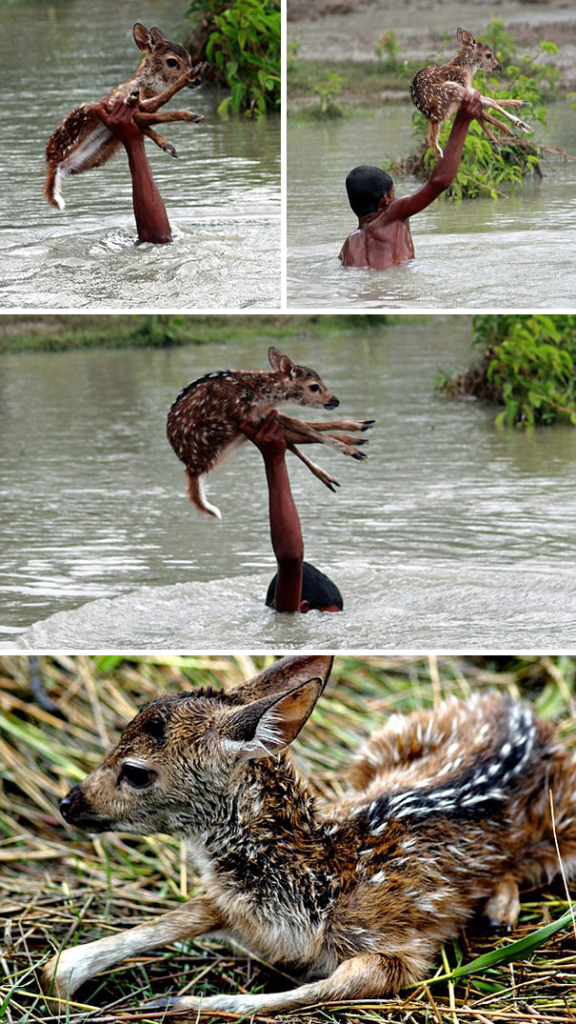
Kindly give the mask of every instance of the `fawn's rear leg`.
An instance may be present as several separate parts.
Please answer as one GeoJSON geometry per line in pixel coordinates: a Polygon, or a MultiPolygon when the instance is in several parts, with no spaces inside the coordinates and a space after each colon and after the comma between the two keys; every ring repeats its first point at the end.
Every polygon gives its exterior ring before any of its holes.
{"type": "Polygon", "coordinates": [[[429,121],[428,126],[427,141],[427,145],[441,157],[443,156],[443,150],[438,143],[438,139],[442,122],[434,121],[429,121]]]}
{"type": "Polygon", "coordinates": [[[370,998],[377,998],[396,992],[407,982],[421,976],[426,964],[421,957],[409,955],[409,959],[399,955],[375,954],[364,954],[345,961],[327,978],[297,987],[293,990],[272,994],[238,995],[231,994],[202,997],[187,996],[170,1000],[153,1001],[152,1006],[168,1006],[176,1011],[190,1009],[207,1013],[217,1011],[247,1015],[257,1013],[286,1013],[303,1007],[330,1002],[342,1002],[370,998]]]}
{"type": "Polygon", "coordinates": [[[493,892],[484,909],[484,915],[487,919],[491,927],[502,931],[511,932],[516,925],[520,909],[520,903],[518,885],[513,876],[505,874],[496,885],[493,892]]]}
{"type": "Polygon", "coordinates": [[[326,471],[303,454],[293,442],[287,442],[288,449],[299,458],[322,483],[335,493],[335,488],[340,486],[339,482],[326,471]]]}
{"type": "Polygon", "coordinates": [[[498,148],[499,142],[491,131],[488,127],[484,118],[479,120],[480,126],[484,132],[487,136],[489,140],[495,148],[498,148]]]}
{"type": "Polygon", "coordinates": [[[42,983],[45,990],[57,998],[67,999],[87,980],[119,961],[180,939],[201,935],[223,927],[223,922],[220,913],[207,897],[197,897],[185,905],[138,926],[92,942],[68,948],[52,958],[42,969],[42,983]]]}
{"type": "Polygon", "coordinates": [[[175,110],[156,113],[152,113],[139,111],[134,115],[134,119],[138,126],[142,128],[157,124],[184,121],[195,123],[205,120],[204,116],[199,114],[184,110],[175,110]]]}
{"type": "Polygon", "coordinates": [[[177,158],[177,152],[174,146],[164,137],[149,127],[145,128],[140,126],[143,134],[154,142],[160,148],[175,158],[177,158]]]}
{"type": "Polygon", "coordinates": [[[486,121],[495,126],[499,128],[505,133],[510,136],[513,136],[514,134],[507,124],[505,124],[499,120],[488,114],[485,111],[482,118],[479,122],[484,129],[489,135],[490,133],[486,130],[485,123],[486,121]]]}
{"type": "Polygon", "coordinates": [[[321,422],[299,421],[310,427],[315,431],[322,432],[337,430],[356,431],[364,432],[372,427],[376,421],[372,419],[364,420],[342,420],[321,422]]]}
{"type": "MultiPolygon", "coordinates": [[[[514,124],[519,129],[527,133],[532,133],[534,129],[528,124],[507,111],[496,101],[488,97],[481,95],[481,102],[484,107],[492,108],[496,110],[514,124]]],[[[500,124],[500,122],[493,121],[492,123],[500,124]]]]}

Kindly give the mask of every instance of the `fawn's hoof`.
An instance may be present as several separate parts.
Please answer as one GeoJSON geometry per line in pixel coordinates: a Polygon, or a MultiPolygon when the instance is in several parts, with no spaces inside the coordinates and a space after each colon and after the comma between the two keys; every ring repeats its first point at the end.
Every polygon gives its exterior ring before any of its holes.
{"type": "Polygon", "coordinates": [[[356,459],[357,460],[364,460],[368,458],[367,454],[363,452],[360,452],[356,451],[352,453],[352,458],[356,459]]]}
{"type": "Polygon", "coordinates": [[[205,116],[197,114],[192,114],[190,119],[191,123],[196,123],[201,122],[205,120],[205,116]]]}
{"type": "Polygon", "coordinates": [[[177,158],[179,157],[175,148],[172,144],[168,143],[164,148],[165,148],[165,152],[169,153],[172,157],[177,158]]]}
{"type": "Polygon", "coordinates": [[[361,431],[365,431],[369,429],[373,426],[376,421],[374,419],[370,419],[368,420],[364,420],[361,427],[361,431]]]}

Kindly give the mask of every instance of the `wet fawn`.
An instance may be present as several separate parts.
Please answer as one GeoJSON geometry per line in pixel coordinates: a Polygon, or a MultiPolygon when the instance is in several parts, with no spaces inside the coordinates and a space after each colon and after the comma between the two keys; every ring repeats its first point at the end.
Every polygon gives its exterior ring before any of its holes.
{"type": "MultiPolygon", "coordinates": [[[[168,41],[160,29],[153,27],[148,31],[141,23],[135,23],[133,31],[135,43],[145,54],[135,74],[129,80],[109,91],[102,99],[114,101],[126,95],[130,103],[139,105],[134,119],[143,132],[161,148],[176,158],[176,150],[165,138],[153,130],[152,124],[180,121],[198,122],[204,120],[203,116],[182,110],[156,113],[177,92],[186,86],[193,88],[200,84],[200,76],[206,64],[192,65],[188,51],[178,44],[168,41]]],[[[106,127],[94,111],[96,104],[85,103],[77,107],[67,116],[48,141],[46,150],[47,172],[44,191],[47,202],[61,210],[66,206],[61,191],[64,182],[69,175],[77,175],[90,168],[103,166],[122,144],[106,127]]]]}
{"type": "MultiPolygon", "coordinates": [[[[490,47],[483,43],[475,40],[471,34],[462,28],[457,28],[457,37],[462,46],[461,51],[450,61],[443,65],[431,65],[417,73],[411,84],[411,97],[414,104],[429,122],[427,140],[428,146],[442,156],[443,152],[438,142],[441,125],[458,109],[466,93],[473,93],[472,80],[478,70],[502,70],[490,47]]],[[[521,130],[529,133],[534,130],[526,123],[505,110],[505,106],[518,107],[523,105],[523,101],[512,99],[501,99],[497,101],[481,95],[482,106],[494,108],[521,130]]],[[[485,113],[479,123],[493,144],[497,141],[485,122],[497,126],[509,135],[513,134],[507,125],[485,113]]]]}
{"type": "MultiPolygon", "coordinates": [[[[339,405],[339,400],[329,392],[322,380],[314,370],[295,364],[275,347],[270,347],[268,354],[272,371],[221,371],[210,373],[192,382],[178,395],[169,412],[167,424],[167,436],[174,450],[186,467],[189,498],[198,511],[220,518],[220,511],[206,500],[202,477],[209,472],[235,447],[247,439],[239,427],[243,421],[255,425],[280,403],[291,402],[305,406],[333,409],[339,405]]],[[[332,431],[365,431],[373,425],[374,420],[345,420],[325,422],[305,422],[281,414],[278,418],[286,428],[287,447],[331,490],[340,485],[334,478],[299,451],[296,443],[322,443],[358,460],[366,459],[366,455],[356,449],[367,440],[336,433],[332,431]]]]}
{"type": "Polygon", "coordinates": [[[266,960],[313,980],[278,994],[186,996],[168,1002],[175,1008],[243,1014],[288,1012],[310,1004],[381,997],[426,977],[442,944],[453,937],[476,913],[483,912],[493,925],[512,930],[519,910],[518,886],[553,878],[558,869],[549,796],[553,796],[558,847],[568,874],[576,870],[576,758],[561,747],[552,724],[538,719],[530,707],[492,693],[405,715],[393,714],[353,761],[345,796],[319,800],[298,772],[287,748],[310,716],[331,670],[330,656],[287,657],[231,693],[204,689],[160,697],[141,711],[126,728],[115,750],[59,805],[66,822],[89,832],[171,833],[186,837],[204,892],[181,907],[131,929],[62,951],[44,967],[44,985],[63,999],[72,995],[85,981],[119,961],[172,942],[215,932],[223,933],[266,960]]]}

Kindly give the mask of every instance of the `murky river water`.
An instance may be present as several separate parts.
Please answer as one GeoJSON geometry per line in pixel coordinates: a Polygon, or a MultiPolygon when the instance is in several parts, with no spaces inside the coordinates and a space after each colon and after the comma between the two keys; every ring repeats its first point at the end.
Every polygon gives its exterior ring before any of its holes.
{"type": "Polygon", "coordinates": [[[277,306],[280,300],[280,123],[276,117],[257,124],[246,119],[223,121],[215,112],[222,95],[207,87],[178,94],[169,106],[194,110],[207,118],[200,125],[168,124],[165,134],[176,146],[180,158],[174,160],[147,141],[147,154],[173,228],[173,246],[134,245],[136,235],[131,196],[131,183],[124,151],[102,170],[92,170],[65,183],[66,211],[54,211],[43,198],[45,142],[64,116],[78,103],[99,98],[111,87],[131,77],[140,56],[131,36],[134,20],[161,27],[169,39],[183,40],[186,32],[182,16],[185,7],[163,0],[109,2],[105,0],[31,0],[0,6],[0,64],[3,70],[3,116],[0,123],[0,194],[3,210],[0,238],[3,254],[0,272],[0,306],[30,308],[195,308],[277,306]]]}
{"type": "Polygon", "coordinates": [[[494,412],[472,403],[452,404],[433,397],[432,380],[438,369],[461,369],[470,363],[469,319],[441,316],[423,324],[411,322],[314,340],[304,337],[286,347],[294,358],[317,367],[341,400],[342,414],[376,417],[369,462],[361,464],[325,450],[314,455],[341,480],[341,491],[333,496],[294,459],[288,463],[306,544],[306,557],[334,577],[345,597],[344,614],[278,616],[263,608],[264,591],[275,566],[270,547],[263,466],[258,451],[248,445],[211,475],[210,495],[223,512],[223,523],[198,516],[187,502],[183,473],[164,436],[165,412],[183,383],[213,368],[265,365],[266,344],[137,351],[91,351],[2,357],[0,456],[4,486],[0,504],[1,636],[5,647],[235,649],[328,648],[558,648],[576,643],[576,488],[576,429],[560,427],[526,433],[494,429],[494,412]]]}
{"type": "MultiPolygon", "coordinates": [[[[529,181],[513,196],[495,202],[489,199],[455,204],[438,201],[411,221],[416,259],[382,273],[342,268],[337,258],[344,239],[357,226],[347,201],[344,183],[347,172],[357,163],[380,164],[386,156],[401,157],[413,148],[410,132],[411,106],[384,104],[381,114],[324,123],[288,122],[288,299],[290,307],[459,308],[573,308],[576,276],[576,161],[564,162],[551,157],[544,167],[545,179],[529,181]]],[[[552,104],[547,128],[538,127],[538,139],[576,154],[576,117],[567,102],[552,104]]],[[[414,180],[398,178],[395,183],[399,195],[409,194],[420,184],[414,180]]]]}

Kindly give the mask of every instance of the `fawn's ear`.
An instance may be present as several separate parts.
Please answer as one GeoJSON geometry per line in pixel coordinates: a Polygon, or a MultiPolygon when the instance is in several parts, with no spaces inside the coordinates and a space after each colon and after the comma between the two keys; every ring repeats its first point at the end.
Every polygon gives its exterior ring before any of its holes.
{"type": "Polygon", "coordinates": [[[166,39],[165,35],[160,29],[156,27],[152,27],[150,30],[150,35],[154,43],[157,44],[165,41],[166,39]]]}
{"type": "Polygon", "coordinates": [[[277,755],[294,740],[309,717],[323,689],[323,681],[319,678],[312,678],[283,695],[272,695],[253,702],[231,712],[222,731],[228,742],[233,745],[239,758],[243,760],[277,755]]]}
{"type": "Polygon", "coordinates": [[[271,346],[268,351],[268,356],[270,364],[274,370],[278,370],[282,358],[282,354],[278,348],[271,346]]]}
{"type": "Polygon", "coordinates": [[[153,48],[153,40],[150,33],[142,23],[135,23],[133,30],[134,39],[137,46],[141,51],[150,52],[153,48]]]}
{"type": "Polygon", "coordinates": [[[278,660],[259,674],[241,685],[236,691],[246,704],[265,696],[280,695],[294,689],[300,684],[312,678],[320,678],[323,690],[328,680],[333,663],[333,655],[306,655],[296,656],[292,655],[278,660]]]}
{"type": "Polygon", "coordinates": [[[474,45],[476,41],[472,35],[466,30],[462,28],[457,28],[457,37],[460,43],[464,46],[468,47],[474,45]]]}

